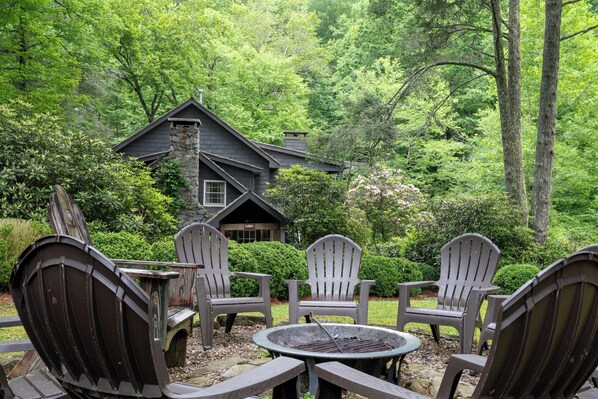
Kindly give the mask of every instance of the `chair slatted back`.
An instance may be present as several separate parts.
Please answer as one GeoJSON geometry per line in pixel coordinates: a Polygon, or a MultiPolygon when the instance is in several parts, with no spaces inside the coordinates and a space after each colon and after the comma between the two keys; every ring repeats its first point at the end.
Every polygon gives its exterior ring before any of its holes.
{"type": "Polygon", "coordinates": [[[21,256],[11,276],[10,287],[16,307],[25,329],[35,348],[45,363],[67,391],[90,392],[99,397],[162,397],[160,386],[168,382],[166,367],[159,340],[152,337],[148,315],[148,295],[129,278],[117,269],[111,261],[83,242],[67,236],[47,236],[32,244],[21,256]]]}
{"type": "Polygon", "coordinates": [[[66,192],[63,187],[59,185],[55,185],[50,197],[48,213],[49,217],[49,221],[53,231],[57,234],[66,235],[74,237],[87,243],[91,244],[91,240],[83,214],[78,206],[66,192]]]}
{"type": "Polygon", "coordinates": [[[540,273],[503,303],[497,324],[497,334],[488,359],[490,365],[482,375],[474,397],[515,398],[573,397],[591,373],[598,365],[598,253],[580,252],[553,264],[540,273]]]}
{"type": "Polygon", "coordinates": [[[307,281],[311,288],[313,300],[344,301],[353,300],[355,286],[359,282],[358,275],[362,252],[361,247],[348,238],[340,235],[328,235],[319,239],[309,246],[306,251],[309,276],[307,281]]]}
{"type": "Polygon", "coordinates": [[[203,223],[192,223],[179,231],[174,238],[176,251],[180,262],[204,264],[204,268],[198,270],[198,275],[204,276],[206,285],[206,289],[210,297],[219,298],[225,298],[230,297],[230,279],[231,273],[228,267],[228,239],[214,227],[203,223]]]}
{"type": "Polygon", "coordinates": [[[438,308],[444,310],[463,311],[472,288],[482,288],[491,286],[492,279],[496,271],[501,250],[488,239],[478,234],[464,234],[452,240],[441,248],[441,261],[438,298],[438,308]]]}
{"type": "MultiPolygon", "coordinates": [[[[55,234],[71,236],[91,245],[92,243],[83,214],[76,202],[75,203],[61,185],[55,185],[54,189],[50,196],[48,215],[52,229],[55,234]]],[[[180,277],[169,282],[169,306],[181,306],[194,307],[193,288],[195,273],[195,269],[171,266],[171,270],[179,273],[180,277]]]]}

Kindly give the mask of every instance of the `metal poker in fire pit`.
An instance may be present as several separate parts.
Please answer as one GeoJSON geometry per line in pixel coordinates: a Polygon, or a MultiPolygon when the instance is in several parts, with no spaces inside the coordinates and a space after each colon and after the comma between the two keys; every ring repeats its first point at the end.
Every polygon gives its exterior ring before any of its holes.
{"type": "Polygon", "coordinates": [[[317,378],[313,373],[313,369],[316,363],[327,361],[339,361],[349,366],[376,376],[385,375],[388,380],[398,384],[400,377],[400,367],[405,355],[418,349],[422,343],[415,337],[406,333],[379,327],[359,325],[337,324],[326,323],[322,324],[311,323],[280,326],[263,330],[254,335],[253,339],[256,344],[268,350],[273,358],[282,355],[304,360],[308,369],[309,381],[309,392],[315,395],[317,388],[317,378]]]}

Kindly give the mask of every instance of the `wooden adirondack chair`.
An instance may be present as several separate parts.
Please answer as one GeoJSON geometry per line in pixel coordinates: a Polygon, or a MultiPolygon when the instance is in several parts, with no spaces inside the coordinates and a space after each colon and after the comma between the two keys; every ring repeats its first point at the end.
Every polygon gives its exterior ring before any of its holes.
{"type": "Polygon", "coordinates": [[[213,332],[214,318],[221,314],[227,314],[227,318],[225,332],[230,332],[237,313],[258,312],[264,314],[267,327],[272,327],[271,303],[269,282],[272,276],[267,274],[236,272],[230,272],[228,265],[228,241],[226,237],[212,226],[201,223],[192,223],[181,230],[177,233],[174,240],[178,257],[181,262],[197,263],[204,264],[203,268],[199,269],[196,278],[196,295],[200,318],[200,322],[202,333],[202,344],[205,349],[211,349],[213,342],[213,332]],[[259,293],[257,297],[231,297],[230,277],[248,278],[257,279],[259,286],[259,293]]]}
{"type": "Polygon", "coordinates": [[[303,315],[308,322],[310,313],[317,315],[338,315],[352,317],[357,324],[367,324],[368,312],[368,300],[370,288],[376,282],[372,280],[359,280],[358,275],[362,251],[361,247],[348,238],[340,235],[333,234],[320,238],[308,247],[306,251],[309,278],[305,280],[285,280],[289,288],[289,324],[296,324],[303,315]],[[299,300],[298,290],[299,284],[308,284],[311,289],[311,300],[307,301],[299,300]],[[358,304],[353,300],[355,287],[360,284],[360,295],[358,304]]]}
{"type": "MultiPolygon", "coordinates": [[[[553,264],[541,272],[501,305],[497,321],[497,337],[487,358],[478,355],[462,354],[451,356],[436,399],[452,399],[463,369],[470,369],[481,373],[479,382],[471,398],[519,398],[524,399],[547,398],[595,397],[598,392],[591,390],[578,392],[598,365],[598,254],[583,251],[553,264]]],[[[427,397],[356,371],[339,363],[322,363],[314,368],[320,380],[319,398],[340,398],[341,387],[370,398],[398,398],[423,399],[427,397]]]]}
{"type": "MultiPolygon", "coordinates": [[[[152,317],[155,321],[154,325],[161,339],[168,367],[185,366],[187,340],[192,334],[193,318],[195,314],[194,308],[193,289],[194,279],[198,265],[169,262],[155,262],[132,260],[113,259],[114,262],[132,277],[138,280],[140,284],[150,295],[151,300],[156,302],[159,306],[154,307],[155,311],[152,317]],[[164,266],[169,268],[171,272],[161,272],[153,270],[137,270],[145,269],[150,266],[164,266]]],[[[49,209],[48,213],[51,226],[56,234],[67,235],[91,244],[91,240],[83,214],[78,206],[60,185],[56,185],[50,197],[49,209]]]]}
{"type": "MultiPolygon", "coordinates": [[[[481,330],[480,338],[478,342],[477,353],[481,355],[483,351],[488,348],[488,341],[493,340],[496,328],[496,321],[500,304],[510,297],[507,295],[490,295],[488,298],[488,305],[486,314],[484,320],[484,324],[481,330]]],[[[598,253],[598,244],[594,244],[585,247],[575,252],[584,252],[588,251],[598,253]]],[[[597,371],[594,380],[598,379],[598,369],[597,371]]],[[[598,388],[598,380],[595,383],[598,388]]]]}
{"type": "Polygon", "coordinates": [[[10,282],[11,291],[18,313],[33,344],[52,374],[68,394],[78,398],[237,398],[260,393],[273,388],[273,398],[296,398],[298,377],[304,369],[303,361],[282,357],[234,378],[207,388],[202,388],[187,384],[170,382],[159,338],[154,333],[148,308],[153,306],[147,293],[112,262],[92,247],[72,237],[59,235],[45,237],[35,242],[22,254],[13,271],[10,282]]]}
{"type": "Polygon", "coordinates": [[[460,353],[470,353],[473,341],[474,329],[482,326],[479,314],[481,304],[486,295],[498,292],[501,288],[492,286],[491,282],[497,268],[500,251],[489,239],[477,234],[466,234],[453,239],[442,247],[441,252],[440,281],[411,282],[398,284],[399,296],[397,330],[402,331],[407,323],[416,322],[430,324],[434,338],[439,343],[439,325],[452,326],[458,330],[460,337],[460,353]],[[422,287],[435,285],[439,288],[437,309],[431,309],[410,307],[410,292],[412,288],[422,287]]]}

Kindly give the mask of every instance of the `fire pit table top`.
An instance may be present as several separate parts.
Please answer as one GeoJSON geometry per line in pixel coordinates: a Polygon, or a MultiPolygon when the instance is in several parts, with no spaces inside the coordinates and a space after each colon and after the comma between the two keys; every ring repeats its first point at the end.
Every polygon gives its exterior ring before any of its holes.
{"type": "Polygon", "coordinates": [[[394,330],[378,327],[359,325],[323,323],[310,323],[279,326],[260,331],[253,336],[254,343],[268,350],[273,357],[284,355],[306,361],[309,380],[309,390],[313,395],[317,390],[318,380],[314,373],[314,368],[316,363],[327,361],[338,361],[362,371],[379,376],[385,373],[388,380],[398,384],[400,379],[400,366],[405,355],[418,349],[421,344],[419,339],[409,334],[394,330]]]}
{"type": "Polygon", "coordinates": [[[324,323],[320,325],[316,323],[279,326],[260,331],[253,336],[254,343],[272,352],[293,357],[310,358],[321,360],[339,360],[348,359],[352,360],[384,358],[392,358],[404,355],[418,349],[421,344],[419,339],[409,334],[402,332],[379,327],[359,325],[324,323]]]}

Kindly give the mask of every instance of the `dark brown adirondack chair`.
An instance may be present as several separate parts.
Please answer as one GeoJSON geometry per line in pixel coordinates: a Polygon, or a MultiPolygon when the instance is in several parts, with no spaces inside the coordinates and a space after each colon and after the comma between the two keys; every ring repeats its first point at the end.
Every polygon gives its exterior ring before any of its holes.
{"type": "Polygon", "coordinates": [[[273,388],[273,397],[295,398],[298,375],[305,369],[302,361],[282,357],[227,381],[205,388],[169,381],[165,360],[162,352],[160,339],[155,335],[148,309],[153,306],[147,293],[112,262],[92,247],[69,236],[47,236],[33,243],[21,256],[12,273],[10,286],[15,305],[28,335],[51,373],[73,398],[237,398],[260,393],[273,388]]]}
{"type": "MultiPolygon", "coordinates": [[[[530,399],[537,398],[570,398],[592,396],[592,389],[578,393],[598,364],[598,254],[584,251],[554,263],[537,275],[501,305],[497,321],[497,337],[488,358],[470,354],[460,354],[451,356],[436,399],[452,398],[463,370],[469,369],[482,373],[472,398],[507,398],[530,399]]],[[[320,382],[319,398],[340,398],[341,387],[370,398],[399,398],[422,399],[426,397],[360,372],[339,363],[322,363],[314,367],[320,382]]]]}
{"type": "Polygon", "coordinates": [[[398,284],[399,296],[397,330],[402,331],[407,323],[416,322],[430,324],[434,338],[439,343],[439,325],[452,326],[458,330],[460,337],[460,353],[470,353],[473,341],[474,329],[482,326],[479,311],[482,302],[487,295],[498,292],[501,288],[492,286],[491,282],[496,271],[500,254],[500,250],[487,238],[477,234],[466,234],[453,239],[442,247],[441,252],[440,281],[411,282],[398,284]],[[422,287],[435,285],[439,288],[437,309],[428,309],[411,307],[410,300],[410,292],[412,288],[422,287]]]}
{"type": "MultiPolygon", "coordinates": [[[[193,289],[194,279],[198,265],[169,262],[155,262],[132,260],[112,259],[115,263],[133,277],[139,280],[140,285],[149,293],[152,300],[157,302],[159,306],[154,307],[156,313],[152,316],[155,321],[154,325],[159,333],[165,353],[167,363],[169,367],[184,366],[186,357],[187,338],[192,335],[193,318],[195,314],[194,308],[193,289]],[[164,266],[169,268],[171,272],[161,272],[153,270],[139,270],[151,266],[164,266]]],[[[60,185],[56,185],[51,193],[48,213],[50,223],[54,233],[74,237],[92,245],[91,240],[83,214],[78,206],[60,185]]]]}
{"type": "Polygon", "coordinates": [[[271,303],[269,282],[272,275],[255,273],[231,272],[228,266],[228,241],[226,237],[212,226],[201,223],[192,223],[181,230],[177,233],[174,240],[178,257],[181,262],[197,263],[204,264],[203,268],[199,269],[196,278],[196,295],[200,317],[200,322],[202,333],[202,344],[205,349],[211,349],[213,341],[213,330],[214,318],[221,314],[227,314],[227,318],[225,332],[230,332],[237,313],[258,312],[264,314],[267,327],[272,327],[271,303]],[[230,277],[248,278],[257,279],[259,286],[259,293],[257,297],[231,297],[230,277]]]}
{"type": "MultiPolygon", "coordinates": [[[[481,332],[477,350],[478,354],[482,354],[483,350],[488,348],[488,341],[492,340],[495,334],[496,325],[496,321],[500,304],[506,300],[509,296],[507,295],[490,295],[488,298],[488,305],[486,314],[484,320],[484,324],[481,330],[481,332]]],[[[585,247],[575,252],[584,252],[588,251],[598,253],[598,244],[594,244],[585,247]]],[[[598,369],[597,371],[595,380],[598,377],[598,369]]],[[[594,383],[598,386],[598,382],[594,383]]]]}
{"type": "Polygon", "coordinates": [[[319,315],[336,315],[352,317],[357,324],[367,324],[369,289],[376,281],[358,279],[362,251],[361,247],[348,238],[340,235],[333,234],[320,238],[308,247],[306,251],[309,278],[305,280],[285,280],[289,288],[289,324],[296,324],[303,315],[309,322],[310,314],[319,315]],[[308,284],[311,289],[311,300],[307,301],[299,300],[298,290],[299,284],[308,284]],[[358,304],[353,300],[355,287],[360,284],[360,295],[358,304]]]}

